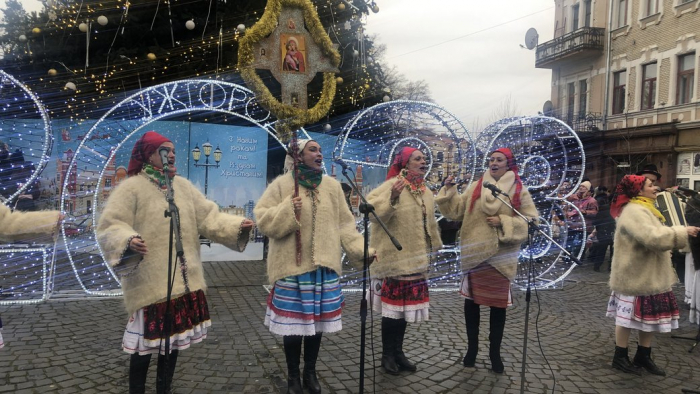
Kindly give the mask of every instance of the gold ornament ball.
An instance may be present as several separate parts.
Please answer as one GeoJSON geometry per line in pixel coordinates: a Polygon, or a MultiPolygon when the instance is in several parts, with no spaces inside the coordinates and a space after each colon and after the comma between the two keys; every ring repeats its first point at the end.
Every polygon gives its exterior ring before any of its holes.
{"type": "Polygon", "coordinates": [[[244,33],[246,28],[244,24],[239,24],[237,27],[237,31],[241,34],[243,34],[244,33]]]}
{"type": "Polygon", "coordinates": [[[344,81],[342,77],[338,77],[336,78],[336,82],[338,85],[342,85],[344,81]]]}
{"type": "Polygon", "coordinates": [[[370,90],[370,85],[368,84],[364,84],[364,88],[368,90],[369,88],[370,90]]]}
{"type": "Polygon", "coordinates": [[[374,13],[378,13],[379,12],[379,8],[377,4],[375,2],[373,5],[372,3],[371,9],[374,13]]]}
{"type": "Polygon", "coordinates": [[[153,53],[148,53],[147,56],[148,60],[152,60],[150,61],[156,60],[156,55],[153,53]]]}
{"type": "Polygon", "coordinates": [[[388,95],[384,95],[386,96],[383,96],[383,101],[386,102],[390,101],[391,99],[388,95]]]}
{"type": "Polygon", "coordinates": [[[72,82],[68,82],[65,84],[65,88],[75,91],[77,88],[77,86],[72,82]]]}
{"type": "Polygon", "coordinates": [[[343,11],[347,8],[346,7],[344,3],[340,3],[338,6],[338,9],[341,11],[343,11]]]}
{"type": "Polygon", "coordinates": [[[84,33],[87,32],[88,28],[88,27],[87,23],[80,23],[78,27],[80,32],[84,33]]]}
{"type": "Polygon", "coordinates": [[[36,27],[32,29],[32,33],[35,34],[39,34],[41,33],[41,29],[37,27],[36,27]]]}
{"type": "Polygon", "coordinates": [[[104,26],[108,24],[108,19],[106,16],[102,15],[97,18],[97,22],[102,26],[104,26]]]}
{"type": "Polygon", "coordinates": [[[57,74],[57,70],[52,68],[48,70],[48,75],[51,76],[55,76],[57,74]]]}
{"type": "Polygon", "coordinates": [[[189,30],[193,30],[195,28],[195,24],[194,20],[188,20],[185,24],[186,28],[189,30]]]}
{"type": "Polygon", "coordinates": [[[27,41],[27,37],[24,35],[20,35],[18,38],[20,42],[25,42],[27,41]]]}

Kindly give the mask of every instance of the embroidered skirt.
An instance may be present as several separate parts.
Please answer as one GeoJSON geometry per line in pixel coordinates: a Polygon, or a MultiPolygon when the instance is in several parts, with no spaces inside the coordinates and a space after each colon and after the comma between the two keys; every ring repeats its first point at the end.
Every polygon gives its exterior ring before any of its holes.
{"type": "Polygon", "coordinates": [[[510,280],[487,262],[483,262],[469,271],[463,276],[459,294],[464,298],[472,299],[477,304],[492,307],[505,308],[512,305],[512,301],[510,287],[510,280]]]}
{"type": "Polygon", "coordinates": [[[290,335],[312,336],[319,332],[336,332],[342,330],[342,322],[341,318],[344,301],[338,275],[335,271],[324,267],[319,267],[315,270],[300,275],[287,277],[276,282],[267,299],[267,308],[264,323],[272,333],[285,336],[290,335]]]}
{"type": "Polygon", "coordinates": [[[615,318],[615,325],[647,332],[669,332],[673,329],[677,329],[679,325],[679,310],[675,296],[671,291],[650,296],[629,296],[612,292],[608,304],[606,316],[615,318]]]}
{"type": "Polygon", "coordinates": [[[368,297],[374,311],[381,313],[382,317],[386,317],[396,319],[405,319],[407,322],[416,323],[429,320],[429,292],[426,278],[421,274],[410,275],[380,279],[372,279],[370,292],[368,297]]]}
{"type": "Polygon", "coordinates": [[[4,347],[4,344],[1,331],[0,332],[0,349],[4,347]]]}
{"type": "MultiPolygon", "coordinates": [[[[170,344],[170,350],[183,350],[189,348],[191,344],[200,342],[207,337],[207,331],[211,323],[206,297],[202,289],[192,293],[188,293],[170,301],[172,308],[172,333],[169,338],[170,344]]],[[[124,351],[128,353],[149,354],[158,353],[165,354],[165,342],[160,339],[166,310],[166,301],[144,307],[135,312],[130,318],[125,331],[122,346],[124,351]]]]}

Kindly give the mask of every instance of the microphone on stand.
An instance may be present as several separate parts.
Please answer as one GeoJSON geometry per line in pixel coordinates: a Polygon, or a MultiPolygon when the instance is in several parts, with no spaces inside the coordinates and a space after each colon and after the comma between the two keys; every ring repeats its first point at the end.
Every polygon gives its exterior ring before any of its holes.
{"type": "Polygon", "coordinates": [[[350,166],[340,158],[333,158],[333,160],[332,161],[337,164],[340,165],[343,171],[348,169],[350,166]]]}
{"type": "Polygon", "coordinates": [[[168,158],[169,148],[164,147],[159,149],[159,154],[161,158],[162,162],[163,170],[166,175],[168,174],[169,166],[168,158]]]}
{"type": "Polygon", "coordinates": [[[689,194],[697,195],[699,192],[695,190],[691,189],[681,186],[677,186],[677,190],[684,192],[691,193],[689,194]]]}
{"type": "Polygon", "coordinates": [[[495,185],[491,183],[488,181],[484,181],[482,185],[486,188],[490,190],[491,190],[494,195],[503,194],[501,195],[506,195],[506,193],[505,193],[495,185]]]}

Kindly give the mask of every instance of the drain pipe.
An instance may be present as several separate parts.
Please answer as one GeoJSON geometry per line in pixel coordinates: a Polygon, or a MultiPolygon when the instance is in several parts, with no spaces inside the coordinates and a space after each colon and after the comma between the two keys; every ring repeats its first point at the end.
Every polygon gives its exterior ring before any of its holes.
{"type": "Polygon", "coordinates": [[[610,6],[608,16],[608,22],[606,52],[605,86],[604,97],[604,103],[602,125],[602,130],[607,130],[607,121],[610,96],[609,90],[610,82],[611,60],[612,29],[612,22],[613,13],[614,1],[610,1],[610,6]]]}

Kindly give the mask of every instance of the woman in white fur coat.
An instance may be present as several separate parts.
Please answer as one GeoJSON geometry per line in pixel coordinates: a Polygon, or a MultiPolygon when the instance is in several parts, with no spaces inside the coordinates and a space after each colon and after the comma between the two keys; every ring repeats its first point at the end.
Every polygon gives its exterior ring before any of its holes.
{"type": "MultiPolygon", "coordinates": [[[[59,211],[50,211],[28,212],[13,211],[1,202],[0,204],[0,241],[4,242],[31,239],[41,235],[50,235],[55,232],[59,223],[63,216],[59,211]]],[[[0,348],[4,348],[4,342],[0,331],[0,348]]],[[[2,327],[2,322],[0,318],[0,330],[2,327]]]]}
{"type": "Polygon", "coordinates": [[[302,345],[304,349],[303,385],[312,393],[322,392],[315,369],[323,332],[335,332],[342,329],[341,316],[343,301],[339,279],[342,270],[341,259],[341,245],[353,262],[363,259],[363,238],[357,231],[354,218],[347,206],[341,184],[331,177],[322,176],[323,155],[320,146],[315,140],[299,139],[296,146],[296,154],[292,156],[294,148],[290,147],[285,160],[285,173],[270,183],[255,207],[254,212],[259,228],[270,240],[267,261],[267,276],[273,288],[268,298],[264,324],[269,327],[270,332],[283,336],[283,342],[288,371],[288,393],[303,393],[299,367],[302,345]],[[295,184],[295,170],[299,185],[298,197],[294,197],[295,184]],[[301,234],[297,244],[297,232],[301,234]],[[294,156],[298,158],[296,168],[294,156]]]}
{"type": "Polygon", "coordinates": [[[373,309],[382,315],[381,327],[382,337],[382,366],[387,373],[397,375],[400,370],[413,372],[417,370],[416,366],[408,360],[403,350],[403,345],[407,322],[418,323],[429,319],[428,269],[434,253],[438,251],[442,245],[435,214],[434,194],[425,186],[424,179],[427,169],[425,157],[419,149],[404,147],[395,156],[384,183],[370,193],[366,198],[390,232],[403,247],[401,251],[397,250],[385,232],[377,226],[370,233],[370,243],[381,257],[381,261],[373,263],[370,270],[372,279],[370,294],[373,309]]]}
{"type": "Polygon", "coordinates": [[[438,194],[436,201],[442,214],[450,220],[463,220],[460,235],[461,261],[463,276],[460,293],[465,299],[464,310],[468,341],[468,349],[463,361],[464,366],[474,367],[478,351],[480,316],[480,305],[490,306],[489,356],[492,370],[497,373],[503,373],[504,367],[500,353],[506,317],[506,307],[511,305],[510,285],[516,274],[521,245],[528,237],[528,224],[482,185],[488,181],[504,192],[514,208],[530,219],[537,219],[539,215],[531,196],[520,180],[514,156],[509,148],[501,148],[491,152],[487,170],[477,183],[472,183],[465,193],[458,195],[450,177],[445,181],[445,185],[438,194]]]}
{"type": "Polygon", "coordinates": [[[665,218],[654,205],[657,191],[653,181],[642,175],[626,175],[617,186],[611,206],[611,215],[617,219],[611,275],[609,283],[612,292],[607,309],[607,316],[615,319],[615,336],[616,346],[612,366],[624,372],[640,375],[642,368],[655,375],[665,376],[665,371],[656,365],[651,358],[651,343],[655,332],[669,332],[678,327],[679,309],[671,286],[679,281],[671,262],[671,250],[687,247],[689,236],[696,237],[700,228],[693,226],[664,226],[665,218]],[[632,328],[638,330],[639,342],[633,362],[628,358],[628,343],[632,328]]]}
{"type": "Polygon", "coordinates": [[[129,393],[144,393],[151,354],[158,353],[157,391],[161,393],[171,385],[178,352],[206,338],[208,328],[211,324],[205,292],[206,286],[200,254],[199,234],[237,251],[244,251],[254,222],[245,218],[222,213],[217,204],[209,200],[186,179],[175,175],[175,150],[172,142],[156,132],[148,131],[134,145],[128,168],[129,177],[115,188],[99,218],[96,232],[98,241],[109,264],[120,274],[126,309],[130,316],[124,335],[122,345],[123,350],[130,354],[129,393]],[[175,203],[180,213],[180,227],[184,256],[174,257],[172,298],[169,305],[167,300],[170,219],[162,214],[169,208],[165,195],[166,189],[165,176],[171,179],[175,203]],[[170,309],[172,328],[170,333],[162,332],[166,308],[170,309]],[[164,172],[159,149],[168,149],[168,173],[164,172]],[[171,352],[165,370],[164,340],[169,340],[171,352]]]}

